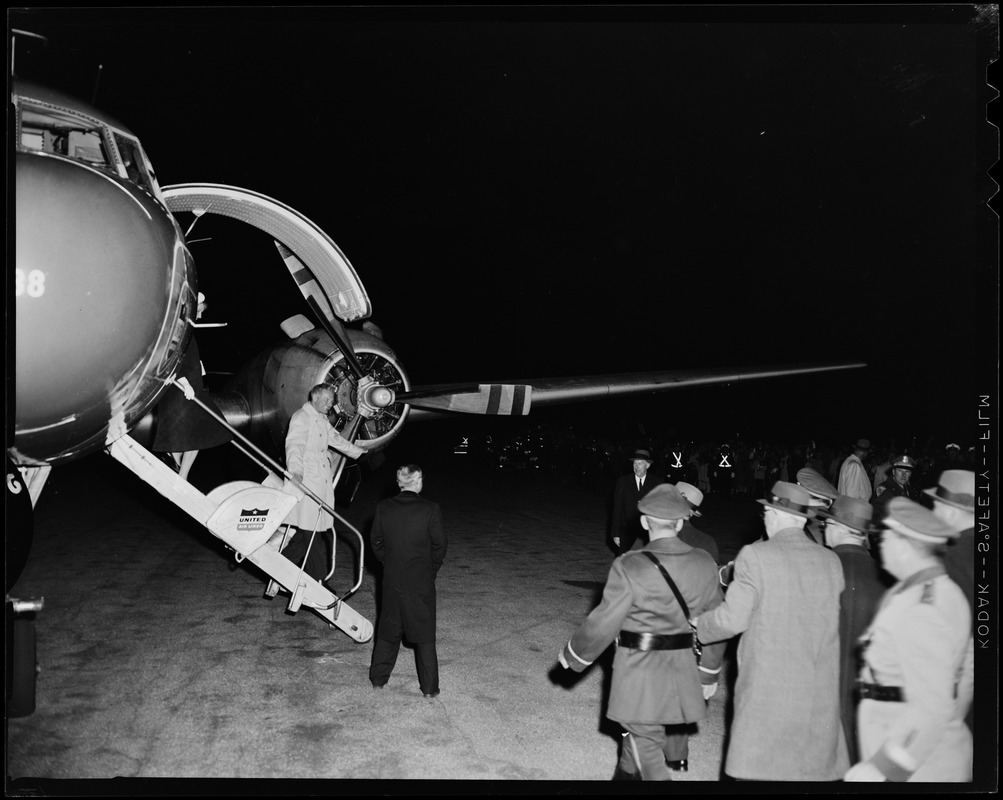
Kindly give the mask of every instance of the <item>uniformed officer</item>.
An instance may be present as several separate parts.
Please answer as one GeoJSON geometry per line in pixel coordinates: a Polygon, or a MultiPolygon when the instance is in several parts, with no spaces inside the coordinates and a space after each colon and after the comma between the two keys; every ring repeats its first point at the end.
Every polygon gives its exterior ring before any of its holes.
{"type": "Polygon", "coordinates": [[[919,499],[919,491],[909,483],[916,465],[916,461],[908,455],[904,454],[893,459],[889,476],[875,488],[871,502],[882,517],[886,506],[891,497],[902,496],[915,501],[919,499]]]}
{"type": "Polygon", "coordinates": [[[847,771],[845,781],[965,782],[972,779],[972,737],[963,721],[968,702],[959,699],[958,686],[970,680],[971,627],[969,606],[961,589],[947,576],[941,559],[946,543],[957,536],[958,531],[915,502],[904,497],[893,497],[888,504],[880,545],[883,565],[899,581],[884,595],[874,620],[860,640],[864,658],[859,677],[858,734],[861,760],[847,771]]]}
{"type": "Polygon", "coordinates": [[[607,717],[621,724],[626,731],[621,758],[613,779],[672,780],[666,758],[678,758],[664,726],[693,723],[706,718],[706,703],[716,690],[725,644],[704,647],[699,667],[693,648],[693,633],[688,618],[658,566],[662,566],[681,594],[690,618],[721,603],[722,597],[712,556],[678,540],[678,532],[691,513],[691,506],[672,484],[657,485],[637,503],[643,527],[649,532],[650,542],[639,550],[631,551],[613,560],[602,599],[560,653],[558,659],[563,667],[582,672],[598,658],[613,641],[617,643],[607,717]]]}

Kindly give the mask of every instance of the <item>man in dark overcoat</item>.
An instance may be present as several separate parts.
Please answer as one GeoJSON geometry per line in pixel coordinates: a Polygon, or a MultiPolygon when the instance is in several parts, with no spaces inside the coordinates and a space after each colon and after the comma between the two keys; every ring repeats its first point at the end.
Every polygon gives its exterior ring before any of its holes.
{"type": "Polygon", "coordinates": [[[692,723],[706,718],[706,703],[715,692],[724,652],[723,645],[704,647],[699,666],[693,651],[693,639],[688,619],[653,558],[667,571],[693,616],[718,604],[722,599],[714,561],[705,551],[693,548],[678,540],[678,532],[692,508],[673,485],[663,484],[650,491],[639,503],[642,523],[650,535],[650,543],[613,560],[601,601],[558,655],[563,667],[582,673],[616,640],[617,644],[607,716],[627,730],[615,779],[672,780],[666,760],[676,758],[673,739],[665,727],[692,723]]]}
{"type": "Polygon", "coordinates": [[[735,708],[725,766],[727,775],[742,780],[803,781],[835,781],[841,779],[849,763],[841,723],[839,699],[839,599],[845,583],[839,557],[810,540],[803,531],[806,520],[815,514],[808,491],[793,483],[777,481],[763,503],[767,539],[742,547],[734,561],[734,576],[722,604],[696,618],[701,642],[717,642],[741,634],[737,653],[739,669],[735,689],[735,708]]]}
{"type": "MultiPolygon", "coordinates": [[[[720,552],[716,540],[708,534],[694,526],[690,519],[685,519],[679,535],[679,539],[692,547],[702,549],[709,553],[716,563],[720,563],[720,552]]],[[[687,482],[681,481],[675,484],[676,488],[690,504],[693,517],[703,516],[699,509],[703,499],[703,494],[698,488],[687,482]]]]}
{"type": "Polygon", "coordinates": [[[419,466],[407,465],[397,471],[399,495],[377,503],[371,536],[374,555],[383,563],[382,599],[370,671],[370,680],[375,688],[382,688],[388,682],[396,661],[402,638],[406,638],[414,646],[418,679],[423,696],[431,698],[439,694],[438,662],[435,643],[436,623],[436,602],[435,579],[445,557],[447,546],[440,505],[419,496],[423,488],[423,475],[419,466]]]}
{"type": "Polygon", "coordinates": [[[893,582],[888,574],[883,571],[867,549],[867,535],[872,531],[873,507],[868,503],[845,496],[837,496],[831,508],[817,512],[824,521],[825,544],[838,556],[843,568],[845,587],[840,597],[839,633],[840,637],[840,702],[843,726],[850,762],[855,763],[859,758],[856,731],[856,705],[855,686],[859,670],[859,639],[870,624],[883,595],[893,582]]]}
{"type": "Polygon", "coordinates": [[[644,532],[640,524],[640,514],[637,507],[638,501],[656,486],[664,483],[664,479],[650,471],[653,461],[650,451],[638,448],[631,456],[632,472],[617,479],[614,488],[611,519],[611,537],[619,555],[631,550],[638,538],[644,538],[644,532]]]}

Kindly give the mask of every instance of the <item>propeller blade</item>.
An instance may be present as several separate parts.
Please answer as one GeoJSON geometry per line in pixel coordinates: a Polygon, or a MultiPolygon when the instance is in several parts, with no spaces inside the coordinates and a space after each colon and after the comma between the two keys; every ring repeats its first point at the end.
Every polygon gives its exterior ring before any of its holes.
{"type": "Polygon", "coordinates": [[[449,390],[417,389],[407,393],[403,393],[395,398],[418,408],[463,413],[487,415],[506,415],[519,416],[529,414],[532,396],[532,386],[520,384],[480,384],[472,387],[456,387],[449,390]]]}
{"type": "Polygon", "coordinates": [[[329,334],[344,356],[345,362],[354,376],[358,380],[364,377],[365,373],[358,361],[344,325],[336,317],[328,318],[323,312],[315,297],[309,296],[307,301],[324,330],[329,334]]]}

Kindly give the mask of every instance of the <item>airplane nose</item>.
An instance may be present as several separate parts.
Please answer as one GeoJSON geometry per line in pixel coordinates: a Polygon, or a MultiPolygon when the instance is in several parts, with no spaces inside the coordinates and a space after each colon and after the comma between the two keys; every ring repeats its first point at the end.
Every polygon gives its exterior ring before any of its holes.
{"type": "Polygon", "coordinates": [[[140,403],[141,378],[161,364],[153,355],[164,328],[173,324],[186,273],[186,250],[166,210],[140,188],[81,162],[20,152],[16,157],[16,388],[18,448],[22,453],[44,459],[96,436],[100,446],[112,412],[128,412],[131,407],[111,408],[117,402],[140,403]]]}

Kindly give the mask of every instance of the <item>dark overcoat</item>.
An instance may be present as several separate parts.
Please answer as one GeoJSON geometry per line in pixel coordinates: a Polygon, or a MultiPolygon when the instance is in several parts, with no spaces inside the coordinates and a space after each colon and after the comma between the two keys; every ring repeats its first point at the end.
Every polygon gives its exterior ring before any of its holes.
{"type": "Polygon", "coordinates": [[[377,503],[371,536],[373,551],[377,559],[383,563],[383,606],[399,605],[405,636],[410,642],[429,642],[435,640],[435,617],[436,605],[435,578],[446,554],[447,542],[440,505],[411,491],[403,491],[396,496],[377,503]]]}
{"type": "MultiPolygon", "coordinates": [[[[638,633],[681,634],[690,632],[688,622],[662,574],[643,552],[650,552],[657,557],[676,584],[692,617],[719,604],[722,596],[716,573],[716,564],[708,554],[671,537],[659,539],[615,559],[609,572],[601,603],[589,615],[569,642],[568,666],[580,672],[602,654],[622,630],[638,633]]],[[[700,684],[715,682],[716,677],[699,672],[692,649],[645,651],[618,646],[613,663],[613,672],[607,717],[622,723],[676,724],[694,722],[705,718],[707,709],[700,684]]],[[[716,645],[704,648],[702,665],[708,669],[719,669],[725,647],[716,645]]]]}
{"type": "Polygon", "coordinates": [[[863,546],[852,544],[842,544],[832,549],[842,563],[845,585],[840,600],[839,634],[840,638],[840,696],[842,720],[851,764],[858,760],[856,728],[856,706],[854,690],[859,670],[859,646],[858,641],[873,619],[882,597],[893,582],[880,568],[877,562],[863,546]]]}
{"type": "Polygon", "coordinates": [[[730,777],[751,780],[839,781],[849,767],[840,714],[839,691],[839,603],[845,580],[838,556],[811,541],[800,527],[778,531],[771,539],[744,546],[736,556],[733,579],[723,603],[697,620],[700,641],[714,642],[742,634],[737,650],[738,674],[735,690],[735,710],[725,768],[730,777]]]}
{"type": "Polygon", "coordinates": [[[632,472],[617,479],[614,488],[611,516],[611,536],[620,538],[619,553],[627,552],[638,537],[646,538],[646,533],[641,526],[637,504],[652,488],[665,482],[663,478],[655,474],[649,470],[645,477],[643,487],[639,492],[636,477],[632,472]]]}
{"type": "MultiPolygon", "coordinates": [[[[185,398],[183,391],[172,384],[164,392],[156,407],[156,428],[150,449],[157,452],[181,452],[207,449],[230,441],[233,435],[198,404],[185,398]]],[[[177,376],[186,378],[194,391],[196,398],[206,405],[218,416],[223,416],[203,384],[201,360],[197,343],[193,335],[181,359],[176,372],[177,376]]]]}
{"type": "Polygon", "coordinates": [[[716,563],[720,563],[720,554],[718,546],[715,539],[708,534],[693,526],[689,521],[685,521],[681,530],[678,535],[679,539],[692,547],[704,550],[709,553],[716,563]]]}

